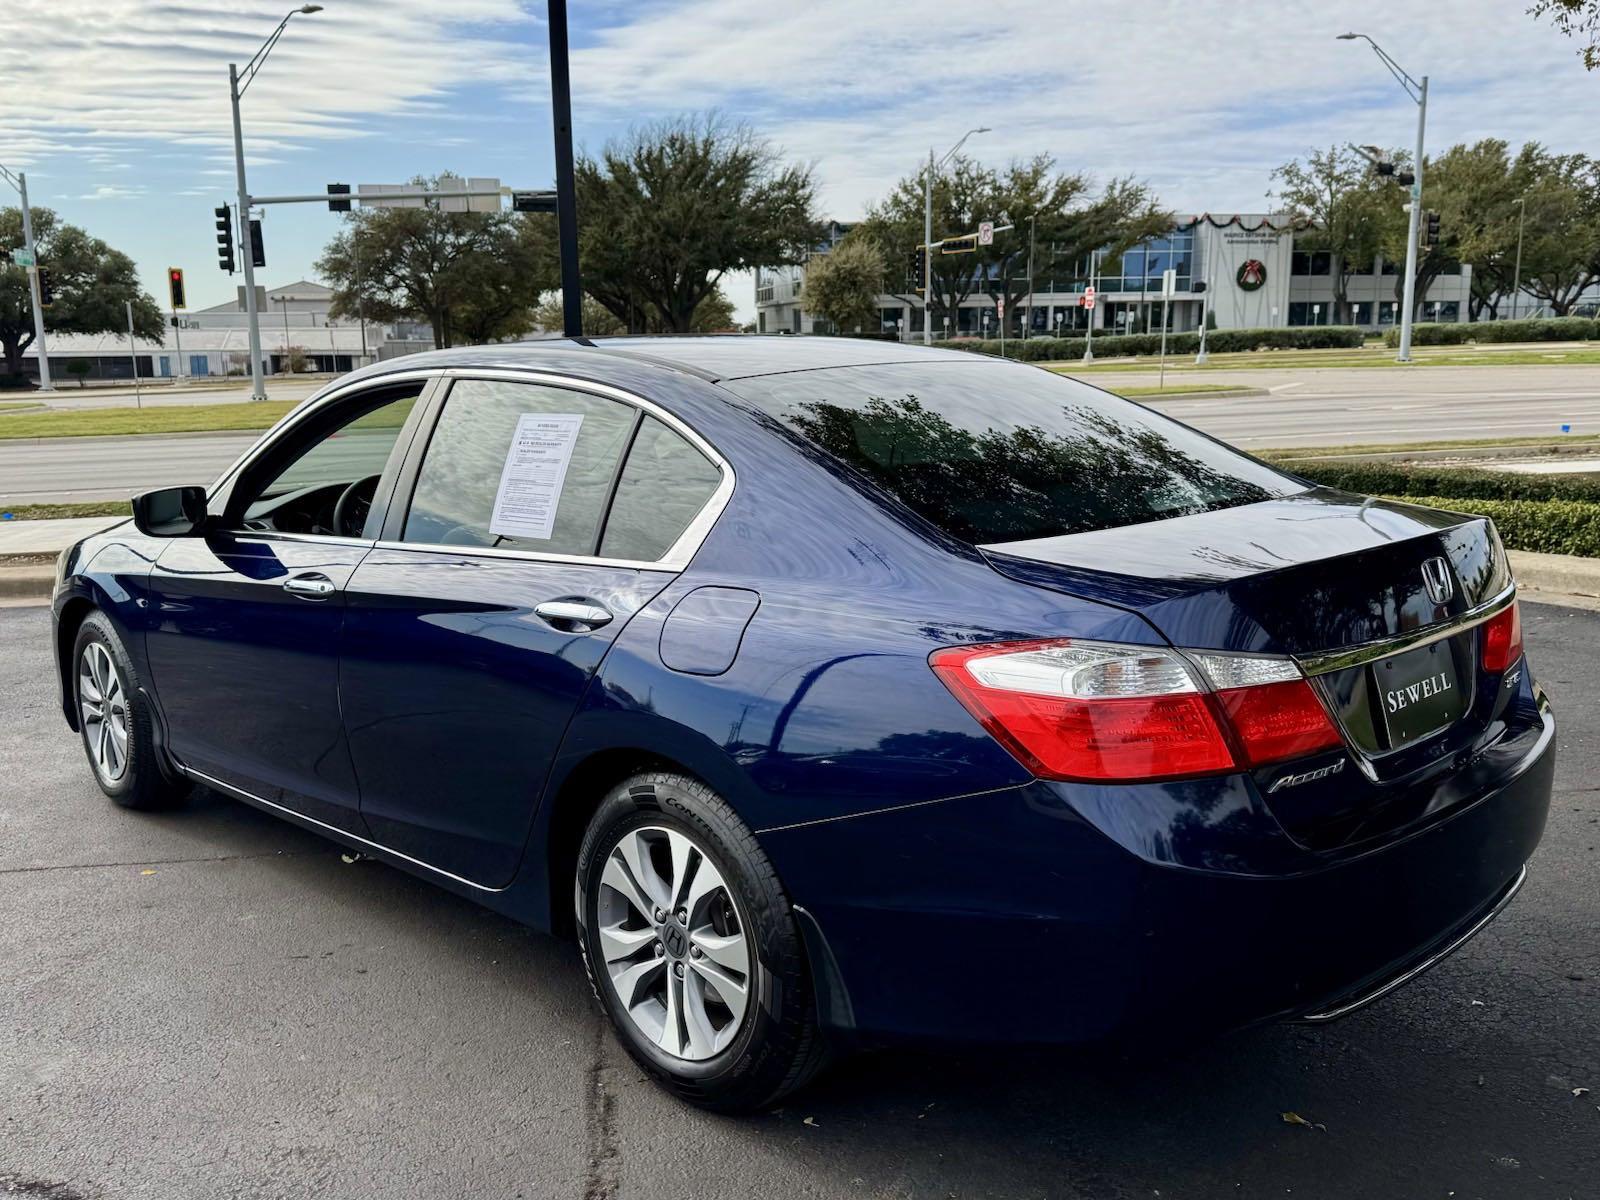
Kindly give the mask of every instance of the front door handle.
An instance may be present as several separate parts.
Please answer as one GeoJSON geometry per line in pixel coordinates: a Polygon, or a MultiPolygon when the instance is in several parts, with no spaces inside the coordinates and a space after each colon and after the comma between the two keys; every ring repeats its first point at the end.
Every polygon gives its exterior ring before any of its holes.
{"type": "Polygon", "coordinates": [[[605,625],[613,619],[613,615],[606,609],[598,605],[577,601],[547,601],[536,606],[535,613],[546,621],[559,627],[566,625],[581,625],[590,629],[605,625]]]}
{"type": "Polygon", "coordinates": [[[336,592],[336,585],[323,574],[311,573],[289,577],[282,585],[285,591],[308,600],[325,600],[336,592]]]}

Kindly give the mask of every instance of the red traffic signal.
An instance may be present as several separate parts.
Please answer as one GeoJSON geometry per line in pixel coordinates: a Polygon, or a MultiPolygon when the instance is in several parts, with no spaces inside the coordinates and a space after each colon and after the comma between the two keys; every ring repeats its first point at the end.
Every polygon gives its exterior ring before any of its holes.
{"type": "Polygon", "coordinates": [[[186,299],[184,283],[184,274],[182,269],[174,267],[168,270],[169,281],[170,305],[173,310],[186,308],[186,299]]]}

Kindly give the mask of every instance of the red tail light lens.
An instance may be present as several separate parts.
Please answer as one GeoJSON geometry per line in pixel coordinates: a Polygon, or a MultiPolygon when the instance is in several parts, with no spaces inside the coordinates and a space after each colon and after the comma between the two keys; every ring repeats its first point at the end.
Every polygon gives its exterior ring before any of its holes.
{"type": "Polygon", "coordinates": [[[1484,623],[1482,639],[1482,665],[1486,672],[1497,674],[1504,672],[1522,657],[1523,645],[1519,606],[1515,599],[1510,606],[1484,623]]]}
{"type": "Polygon", "coordinates": [[[1340,736],[1308,681],[1301,678],[1221,691],[1218,698],[1234,730],[1246,765],[1253,767],[1334,748],[1341,744],[1340,736]]]}
{"type": "Polygon", "coordinates": [[[937,651],[929,660],[934,671],[987,730],[1036,775],[1044,778],[1097,782],[1154,780],[1230,772],[1338,746],[1341,738],[1308,683],[1288,660],[1214,655],[1197,655],[1192,663],[1176,653],[1156,648],[1058,640],[966,646],[937,651]]]}

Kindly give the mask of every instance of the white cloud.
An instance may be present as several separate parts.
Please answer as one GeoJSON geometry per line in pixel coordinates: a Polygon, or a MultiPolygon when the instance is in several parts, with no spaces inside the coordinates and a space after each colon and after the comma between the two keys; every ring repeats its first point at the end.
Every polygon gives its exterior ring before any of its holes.
{"type": "MultiPolygon", "coordinates": [[[[110,144],[136,139],[170,140],[225,148],[232,144],[226,64],[247,62],[288,7],[274,0],[13,0],[7,11],[10,28],[39,30],[24,54],[11,54],[0,77],[0,143],[16,158],[36,156],[93,141],[102,154],[110,144]]],[[[247,146],[254,152],[284,150],[316,140],[359,136],[370,117],[422,110],[462,83],[517,79],[526,73],[518,46],[507,34],[527,32],[533,24],[517,0],[349,0],[312,15],[296,17],[245,97],[247,146]]]]}
{"type": "Polygon", "coordinates": [[[88,201],[133,199],[145,195],[145,189],[141,187],[127,187],[116,185],[106,185],[102,184],[95,187],[91,192],[80,195],[78,199],[88,201]]]}

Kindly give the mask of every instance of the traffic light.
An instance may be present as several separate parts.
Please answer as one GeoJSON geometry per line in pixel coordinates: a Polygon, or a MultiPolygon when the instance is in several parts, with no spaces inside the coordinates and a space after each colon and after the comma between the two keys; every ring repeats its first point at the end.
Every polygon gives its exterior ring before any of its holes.
{"type": "Polygon", "coordinates": [[[924,247],[918,247],[910,252],[908,266],[908,276],[913,282],[913,291],[924,291],[927,285],[926,272],[926,259],[924,247]]]}
{"type": "Polygon", "coordinates": [[[1437,246],[1440,236],[1440,214],[1430,211],[1425,213],[1426,221],[1426,229],[1425,242],[1430,246],[1437,246]]]}
{"type": "Polygon", "coordinates": [[[351,191],[350,185],[341,183],[330,183],[327,187],[328,196],[328,209],[333,212],[351,212],[351,202],[348,198],[351,191]]]}
{"type": "Polygon", "coordinates": [[[252,265],[257,268],[266,266],[262,236],[261,221],[257,217],[249,220],[249,231],[252,265]]]}
{"type": "Polygon", "coordinates": [[[1376,176],[1383,177],[1389,177],[1394,175],[1396,171],[1395,164],[1390,161],[1384,160],[1373,163],[1373,172],[1376,176]]]}
{"type": "Polygon", "coordinates": [[[234,234],[230,208],[226,205],[215,207],[218,262],[220,268],[231,275],[236,270],[234,234]]]}
{"type": "Polygon", "coordinates": [[[170,302],[171,309],[176,310],[186,308],[186,298],[184,284],[184,274],[181,268],[172,267],[168,270],[170,302]]]}
{"type": "Polygon", "coordinates": [[[37,275],[41,308],[50,308],[54,302],[53,282],[49,273],[44,268],[37,268],[37,275]]]}
{"type": "Polygon", "coordinates": [[[1190,291],[1193,294],[1198,294],[1206,292],[1208,287],[1207,281],[1195,281],[1191,284],[1190,291]]]}

